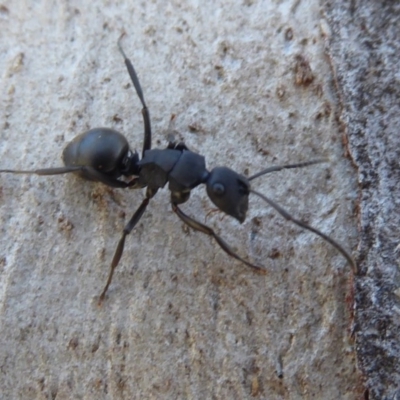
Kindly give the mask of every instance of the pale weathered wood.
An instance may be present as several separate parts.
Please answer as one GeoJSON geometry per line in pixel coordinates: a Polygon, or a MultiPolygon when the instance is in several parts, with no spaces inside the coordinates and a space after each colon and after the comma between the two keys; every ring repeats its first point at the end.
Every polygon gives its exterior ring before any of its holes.
{"type": "MultiPolygon", "coordinates": [[[[126,242],[126,249],[102,308],[96,302],[105,283],[110,262],[124,224],[144,198],[140,191],[112,190],[98,184],[85,183],[72,176],[41,177],[2,174],[0,178],[0,266],[0,388],[5,399],[355,399],[363,390],[356,368],[354,344],[351,339],[352,272],[341,255],[321,239],[290,224],[257,199],[251,199],[248,220],[242,225],[211,212],[206,221],[241,255],[268,268],[269,274],[264,278],[226,255],[209,237],[187,230],[169,207],[167,190],[160,193],[149,203],[148,210],[126,242]]],[[[272,165],[329,157],[332,162],[294,171],[284,171],[254,180],[255,188],[354,251],[358,243],[356,223],[358,198],[356,171],[346,159],[331,69],[325,53],[326,26],[317,1],[244,2],[218,1],[69,2],[12,0],[0,3],[0,168],[41,168],[61,165],[61,150],[75,135],[95,126],[108,126],[122,131],[136,149],[141,150],[142,126],[139,101],[134,94],[116,43],[125,29],[124,49],[136,67],[151,114],[155,147],[166,145],[165,132],[172,112],[177,114],[176,128],[189,147],[205,155],[208,166],[227,165],[250,174],[272,165]]],[[[212,207],[202,187],[194,191],[184,211],[202,221],[212,207]]]]}

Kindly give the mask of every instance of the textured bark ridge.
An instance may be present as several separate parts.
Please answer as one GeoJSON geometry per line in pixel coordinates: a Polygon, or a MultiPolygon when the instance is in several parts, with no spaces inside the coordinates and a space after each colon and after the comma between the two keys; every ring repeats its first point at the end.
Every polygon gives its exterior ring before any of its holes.
{"type": "Polygon", "coordinates": [[[388,1],[335,1],[324,5],[327,19],[331,28],[329,40],[329,53],[336,78],[342,108],[341,117],[345,127],[348,140],[348,150],[357,168],[360,192],[359,211],[360,242],[358,252],[359,274],[356,280],[356,339],[359,365],[363,371],[371,399],[400,399],[400,274],[399,270],[400,248],[400,66],[400,3],[388,1]]]}

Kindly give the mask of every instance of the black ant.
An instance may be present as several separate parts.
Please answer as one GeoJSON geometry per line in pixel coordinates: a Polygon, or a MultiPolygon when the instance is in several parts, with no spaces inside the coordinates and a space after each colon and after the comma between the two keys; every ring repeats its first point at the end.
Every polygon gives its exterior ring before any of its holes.
{"type": "Polygon", "coordinates": [[[288,169],[310,166],[325,161],[320,160],[270,167],[249,177],[240,174],[227,167],[217,167],[210,171],[206,169],[204,157],[189,150],[184,143],[170,140],[166,149],[151,149],[151,129],[149,113],[137,75],[131,62],[126,56],[121,45],[122,35],[118,41],[118,48],[124,59],[127,70],[142,105],[142,112],[144,124],[144,139],[141,160],[137,153],[130,150],[127,140],[121,133],[109,128],[95,128],[77,136],[67,145],[62,154],[64,167],[29,170],[17,170],[1,169],[0,173],[51,175],[75,173],[87,180],[96,181],[112,187],[137,189],[146,188],[145,198],[125,227],[111,263],[110,271],[107,282],[100,296],[99,302],[103,301],[123,252],[126,237],[134,228],[144,213],[152,197],[167,184],[171,194],[171,205],[174,212],[184,223],[193,229],[213,237],[221,248],[230,256],[240,261],[258,273],[267,274],[265,269],[242,258],[212,229],[184,213],[178,206],[188,200],[192,189],[205,183],[208,196],[217,208],[242,223],[245,219],[248,208],[248,198],[250,193],[258,196],[271,206],[286,219],[320,236],[338,250],[356,272],[356,265],[351,255],[333,239],[302,221],[296,219],[271,199],[251,188],[250,181],[268,173],[288,169]],[[133,178],[127,181],[119,179],[122,177],[133,178]]]}

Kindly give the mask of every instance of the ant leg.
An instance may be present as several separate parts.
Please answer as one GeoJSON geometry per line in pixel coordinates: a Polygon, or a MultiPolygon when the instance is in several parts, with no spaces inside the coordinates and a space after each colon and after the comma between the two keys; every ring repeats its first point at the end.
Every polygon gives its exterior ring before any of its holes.
{"type": "Polygon", "coordinates": [[[189,150],[185,143],[183,142],[175,143],[177,142],[169,142],[167,149],[180,150],[178,151],[189,150]]]}
{"type": "Polygon", "coordinates": [[[179,134],[179,132],[175,130],[175,123],[176,115],[172,113],[171,117],[167,131],[167,138],[168,142],[167,149],[179,150],[181,151],[185,150],[189,150],[187,146],[186,146],[184,142],[176,142],[175,138],[175,134],[179,134]]]}
{"type": "Polygon", "coordinates": [[[171,114],[171,116],[166,133],[168,144],[167,148],[170,149],[174,149],[176,144],[175,138],[175,134],[178,133],[175,129],[175,124],[176,114],[171,114]]]}
{"type": "Polygon", "coordinates": [[[119,188],[126,188],[132,186],[132,182],[127,182],[118,180],[103,173],[97,170],[92,167],[84,166],[67,166],[61,167],[50,168],[31,170],[10,170],[8,169],[0,170],[0,173],[28,174],[33,174],[41,176],[47,176],[63,174],[70,173],[82,173],[83,178],[98,181],[108,186],[119,188]]]}
{"type": "Polygon", "coordinates": [[[263,175],[272,172],[280,171],[284,169],[290,169],[295,168],[304,167],[316,164],[321,163],[327,162],[327,160],[322,159],[320,160],[314,160],[306,162],[298,163],[294,164],[290,164],[279,166],[273,166],[265,169],[260,172],[253,175],[247,178],[250,181],[263,175]]]}
{"type": "Polygon", "coordinates": [[[175,130],[175,121],[176,115],[172,113],[171,117],[167,131],[167,138],[168,142],[167,149],[171,149],[183,151],[184,150],[189,150],[185,143],[183,142],[176,142],[175,137],[175,133],[178,134],[180,133],[175,130]]]}
{"type": "Polygon", "coordinates": [[[252,264],[238,256],[224,240],[219,236],[209,227],[188,216],[179,208],[177,204],[172,203],[172,209],[184,223],[193,229],[204,233],[205,234],[213,237],[221,248],[230,256],[240,261],[246,265],[254,269],[258,273],[266,275],[267,271],[265,269],[259,266],[252,264]]]}
{"type": "Polygon", "coordinates": [[[83,178],[88,179],[100,182],[108,186],[116,188],[125,188],[132,187],[138,180],[138,178],[134,178],[129,182],[122,181],[101,172],[92,167],[85,166],[81,168],[83,178]]]}
{"type": "Polygon", "coordinates": [[[151,149],[151,128],[149,112],[144,100],[143,92],[138,78],[135,70],[132,63],[126,56],[121,44],[121,40],[125,33],[123,33],[120,37],[117,43],[119,50],[124,58],[125,64],[137,94],[143,106],[142,111],[143,118],[144,124],[144,140],[142,154],[143,159],[145,151],[151,149]]]}
{"type": "Polygon", "coordinates": [[[301,221],[296,219],[280,206],[270,199],[264,195],[254,190],[250,189],[250,192],[260,197],[261,198],[272,207],[287,220],[291,221],[297,225],[314,233],[322,238],[329,243],[339,251],[344,257],[352,268],[355,275],[357,272],[357,266],[354,260],[350,254],[338,243],[333,239],[327,235],[307,224],[301,221]]]}
{"type": "Polygon", "coordinates": [[[74,167],[62,167],[50,168],[31,170],[16,170],[4,169],[0,170],[0,173],[4,173],[25,174],[48,175],[55,175],[68,173],[81,171],[83,167],[76,166],[72,166],[74,167]]]}
{"type": "Polygon", "coordinates": [[[139,221],[146,209],[150,199],[156,194],[157,190],[153,191],[148,189],[146,193],[146,196],[139,207],[124,228],[122,236],[119,242],[115,252],[111,263],[109,275],[105,286],[100,296],[98,304],[100,305],[104,299],[109,286],[111,283],[114,271],[118,265],[122,255],[124,248],[125,240],[126,236],[130,234],[133,229],[139,221]]]}

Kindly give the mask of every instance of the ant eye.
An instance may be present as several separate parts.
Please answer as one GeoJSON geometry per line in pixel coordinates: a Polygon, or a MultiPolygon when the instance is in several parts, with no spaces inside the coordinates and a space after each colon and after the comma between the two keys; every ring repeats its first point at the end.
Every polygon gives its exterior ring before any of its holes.
{"type": "Polygon", "coordinates": [[[223,184],[219,183],[214,183],[212,187],[213,193],[218,196],[222,196],[225,192],[225,186],[223,184]]]}

